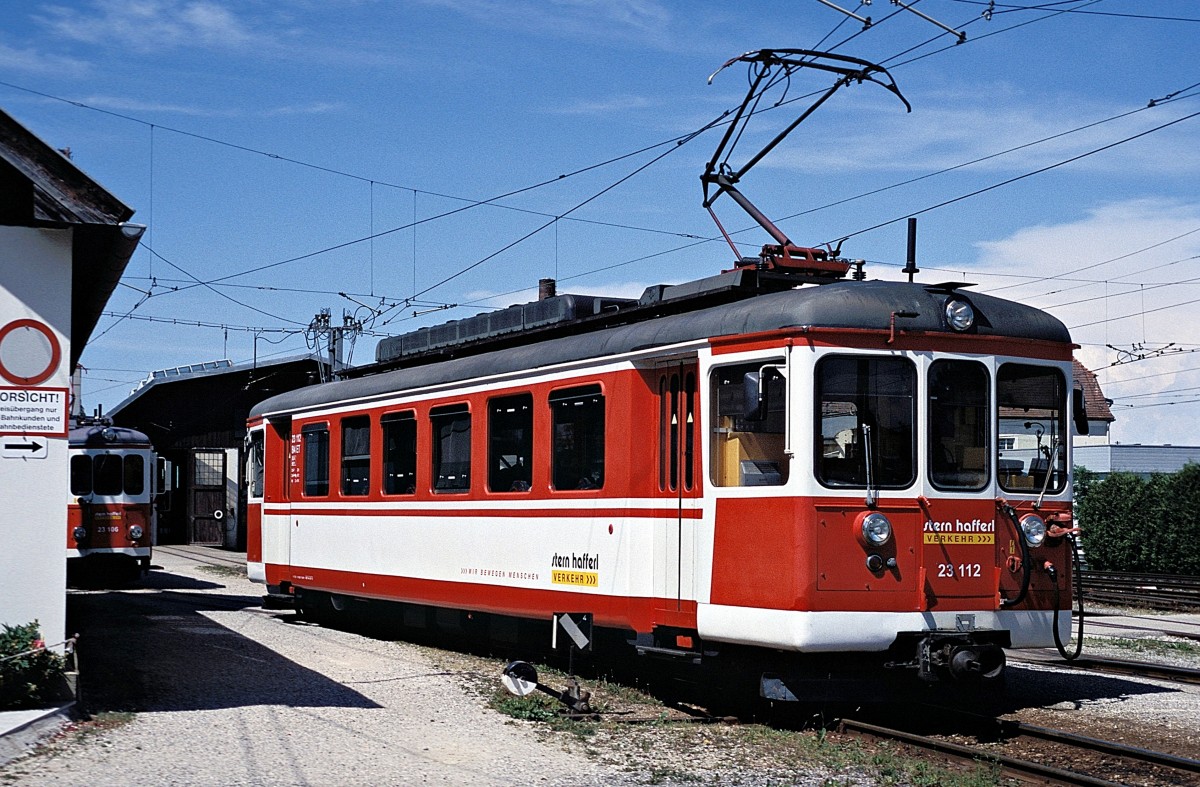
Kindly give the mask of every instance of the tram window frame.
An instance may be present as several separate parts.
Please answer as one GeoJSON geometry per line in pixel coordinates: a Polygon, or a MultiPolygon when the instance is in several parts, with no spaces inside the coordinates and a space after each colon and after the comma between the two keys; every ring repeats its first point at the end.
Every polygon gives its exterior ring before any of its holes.
{"type": "Polygon", "coordinates": [[[928,475],[935,488],[951,491],[979,491],[987,486],[991,477],[991,377],[987,366],[977,361],[962,359],[937,359],[931,363],[927,372],[928,454],[928,475]],[[973,397],[978,401],[980,393],[983,400],[975,405],[969,401],[973,397]],[[967,383],[973,384],[973,389],[967,390],[967,383]]]}
{"type": "Polygon", "coordinates": [[[606,397],[600,384],[596,383],[551,391],[547,401],[551,412],[552,449],[551,464],[551,488],[556,491],[595,491],[603,489],[606,472],[606,397]]]}
{"type": "Polygon", "coordinates": [[[1004,491],[1017,494],[1040,494],[1044,485],[1048,494],[1060,494],[1068,488],[1070,434],[1067,419],[1070,408],[1070,391],[1066,374],[1059,366],[1008,361],[999,366],[996,375],[996,412],[998,432],[1014,438],[1014,447],[1023,444],[1021,437],[1033,437],[1033,457],[1026,465],[1023,454],[1032,449],[1016,447],[997,452],[997,463],[1000,486],[1004,491]],[[1049,393],[1027,383],[1038,376],[1053,378],[1054,386],[1049,393]],[[1053,469],[1050,464],[1056,442],[1059,447],[1053,469]],[[1046,434],[1050,438],[1042,444],[1046,434]]]}
{"type": "Polygon", "coordinates": [[[264,495],[265,479],[265,447],[264,432],[260,430],[250,432],[247,458],[248,464],[248,497],[252,499],[262,499],[264,495]]]}
{"type": "Polygon", "coordinates": [[[103,453],[93,457],[93,494],[100,496],[110,497],[123,495],[124,465],[120,454],[103,453]]]}
{"type": "Polygon", "coordinates": [[[307,497],[323,497],[329,495],[329,425],[325,423],[304,425],[301,430],[302,454],[302,496],[307,497]]]}
{"type": "Polygon", "coordinates": [[[343,496],[353,497],[366,496],[370,493],[371,449],[371,419],[369,415],[357,415],[342,418],[340,422],[341,440],[341,455],[340,460],[341,470],[340,489],[343,496]]]}
{"type": "Polygon", "coordinates": [[[70,464],[70,483],[71,493],[76,496],[87,496],[93,494],[93,467],[92,456],[85,454],[76,454],[71,457],[70,464]]]}
{"type": "Polygon", "coordinates": [[[418,474],[417,423],[415,411],[409,410],[397,412],[385,413],[380,419],[382,434],[383,458],[383,495],[415,495],[418,474]]]}
{"type": "Polygon", "coordinates": [[[489,491],[500,493],[521,493],[531,491],[534,445],[534,407],[532,394],[527,392],[491,398],[487,403],[488,420],[487,479],[489,491]]]}
{"type": "Polygon", "coordinates": [[[472,421],[469,405],[463,403],[434,408],[429,411],[429,419],[433,430],[432,451],[434,492],[440,494],[462,494],[470,491],[472,478],[472,421]]]}
{"type": "Polygon", "coordinates": [[[718,487],[773,487],[785,485],[790,478],[791,462],[787,452],[787,423],[790,408],[788,382],[779,371],[785,364],[784,357],[768,357],[751,361],[717,366],[710,371],[709,380],[713,414],[710,471],[711,482],[718,487]],[[753,385],[754,378],[747,375],[766,375],[762,389],[766,396],[766,412],[758,412],[762,407],[756,403],[753,407],[747,402],[747,380],[753,385]]]}
{"type": "Polygon", "coordinates": [[[872,428],[870,485],[872,489],[903,489],[911,487],[917,480],[918,406],[919,384],[916,364],[909,358],[886,355],[837,354],[825,355],[817,361],[813,377],[814,394],[813,471],[817,482],[827,488],[867,488],[866,455],[861,449],[862,427],[866,421],[872,428]],[[876,370],[885,365],[891,366],[906,378],[907,391],[897,392],[894,384],[885,382],[883,370],[863,374],[865,364],[876,370]],[[905,398],[909,400],[908,408],[890,406],[891,425],[879,424],[880,403],[891,403],[905,398]],[[855,423],[851,429],[841,428],[827,435],[827,426],[850,417],[855,423]],[[836,374],[836,364],[854,363],[855,369],[832,380],[829,375],[836,374]],[[832,383],[850,380],[853,387],[837,388],[832,383]],[[850,432],[846,440],[840,442],[837,437],[845,432],[850,432]],[[907,415],[907,425],[901,419],[901,415],[907,415]],[[907,452],[900,450],[907,443],[907,452]],[[873,406],[863,407],[873,401],[873,406]]]}
{"type": "Polygon", "coordinates": [[[145,490],[145,480],[146,464],[143,456],[139,454],[125,454],[123,460],[123,491],[125,495],[133,497],[142,495],[145,490]]]}

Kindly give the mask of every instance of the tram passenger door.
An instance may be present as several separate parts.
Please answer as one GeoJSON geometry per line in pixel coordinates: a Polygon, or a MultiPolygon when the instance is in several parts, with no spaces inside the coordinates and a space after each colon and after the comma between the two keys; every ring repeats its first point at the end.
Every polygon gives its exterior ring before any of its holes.
{"type": "Polygon", "coordinates": [[[695,361],[688,360],[659,365],[657,371],[658,422],[657,427],[658,460],[657,480],[660,496],[673,500],[670,514],[661,520],[660,533],[656,540],[655,591],[674,603],[668,611],[681,611],[684,601],[694,599],[695,545],[695,508],[693,502],[698,493],[699,474],[698,437],[699,404],[698,381],[698,366],[695,361]]]}

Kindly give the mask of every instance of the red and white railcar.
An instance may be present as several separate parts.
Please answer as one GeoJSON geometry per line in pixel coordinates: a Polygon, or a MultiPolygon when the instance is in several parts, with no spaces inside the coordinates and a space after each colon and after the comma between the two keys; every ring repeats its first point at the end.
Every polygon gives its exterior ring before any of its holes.
{"type": "Polygon", "coordinates": [[[562,295],[381,342],[375,365],[348,379],[286,393],[259,404],[250,413],[249,575],[309,609],[360,597],[543,621],[560,612],[591,612],[596,626],[622,632],[643,652],[705,660],[721,653],[752,655],[763,668],[762,693],[777,698],[801,696],[806,658],[828,666],[862,662],[913,669],[926,679],[997,677],[1004,666],[1003,648],[1047,647],[1069,634],[1070,582],[1072,343],[1065,326],[1043,311],[948,284],[850,280],[802,286],[782,267],[774,272],[741,269],[689,284],[652,287],[636,302],[562,295]]]}
{"type": "Polygon", "coordinates": [[[70,482],[66,539],[68,566],[74,569],[83,567],[112,575],[137,576],[149,570],[155,526],[154,496],[157,471],[155,453],[147,436],[141,432],[104,423],[74,425],[69,431],[70,482]]]}

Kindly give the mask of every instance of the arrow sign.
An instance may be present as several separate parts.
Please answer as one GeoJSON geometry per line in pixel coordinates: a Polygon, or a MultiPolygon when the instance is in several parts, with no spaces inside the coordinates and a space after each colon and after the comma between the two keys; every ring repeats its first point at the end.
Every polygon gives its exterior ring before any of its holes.
{"type": "Polygon", "coordinates": [[[48,454],[48,445],[45,441],[16,439],[9,437],[0,442],[0,454],[5,458],[44,459],[48,454]]]}

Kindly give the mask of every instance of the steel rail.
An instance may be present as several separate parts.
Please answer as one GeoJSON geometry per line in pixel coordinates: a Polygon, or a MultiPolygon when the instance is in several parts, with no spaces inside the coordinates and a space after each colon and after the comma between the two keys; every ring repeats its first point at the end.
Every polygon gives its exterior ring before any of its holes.
{"type": "Polygon", "coordinates": [[[1017,722],[1009,722],[999,721],[1001,728],[1006,731],[1053,742],[1071,745],[1124,758],[1200,774],[1200,760],[1180,756],[1063,731],[1017,722]]]}

